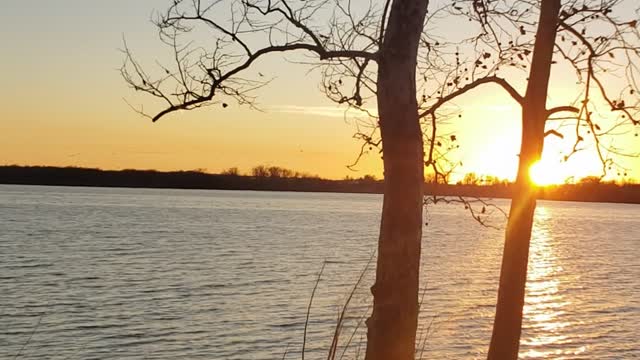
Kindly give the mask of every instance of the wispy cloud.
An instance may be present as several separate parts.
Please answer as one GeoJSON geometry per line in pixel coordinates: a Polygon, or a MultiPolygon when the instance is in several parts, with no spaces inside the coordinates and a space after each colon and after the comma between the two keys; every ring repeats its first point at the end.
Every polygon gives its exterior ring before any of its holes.
{"type": "MultiPolygon", "coordinates": [[[[318,116],[337,118],[366,118],[367,116],[365,112],[350,108],[335,106],[312,106],[290,105],[273,105],[266,108],[268,112],[318,116]]],[[[519,109],[516,105],[473,104],[460,107],[453,107],[449,110],[456,110],[479,111],[495,113],[518,113],[519,109]]],[[[377,115],[377,109],[367,109],[372,115],[377,115]]]]}
{"type": "Polygon", "coordinates": [[[320,116],[342,118],[350,118],[367,116],[364,112],[353,109],[348,109],[344,107],[332,106],[310,106],[288,105],[276,105],[268,107],[268,112],[277,112],[282,113],[311,115],[320,116]]]}

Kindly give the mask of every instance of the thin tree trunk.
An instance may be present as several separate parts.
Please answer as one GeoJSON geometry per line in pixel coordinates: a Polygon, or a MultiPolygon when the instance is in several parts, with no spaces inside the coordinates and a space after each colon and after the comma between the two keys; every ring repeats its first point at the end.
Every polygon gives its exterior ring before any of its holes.
{"type": "Polygon", "coordinates": [[[561,5],[560,0],[542,0],[540,19],[538,25],[529,80],[522,111],[522,139],[518,171],[507,227],[493,331],[488,357],[491,360],[517,360],[521,332],[530,240],[536,202],[535,191],[529,179],[529,168],[541,157],[544,141],[544,130],[547,117],[546,102],[553,52],[557,30],[558,17],[561,5]]]}
{"type": "Polygon", "coordinates": [[[415,76],[418,46],[429,0],[394,0],[391,8],[384,40],[381,47],[377,83],[378,107],[382,140],[385,184],[375,283],[371,290],[374,298],[373,313],[367,322],[368,326],[366,360],[391,359],[405,360],[414,359],[418,312],[419,272],[421,246],[424,169],[423,139],[418,117],[415,76]]]}

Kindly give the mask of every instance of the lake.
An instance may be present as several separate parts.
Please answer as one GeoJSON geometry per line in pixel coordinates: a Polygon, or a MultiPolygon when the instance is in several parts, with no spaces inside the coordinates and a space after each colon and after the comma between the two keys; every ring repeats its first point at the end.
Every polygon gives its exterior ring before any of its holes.
{"type": "MultiPolygon", "coordinates": [[[[309,300],[323,262],[325,266],[310,309],[305,352],[308,360],[326,358],[339,312],[362,272],[364,276],[347,309],[338,352],[348,358],[363,357],[365,333],[360,323],[369,310],[375,260],[367,267],[376,246],[382,197],[378,195],[354,194],[60,187],[0,185],[0,358],[110,359],[299,359],[309,300]]],[[[571,359],[640,359],[640,205],[540,201],[535,215],[520,358],[571,359]]],[[[498,229],[483,227],[472,219],[462,205],[428,205],[425,215],[421,284],[423,295],[420,321],[418,357],[440,359],[484,359],[491,335],[503,239],[504,217],[496,213],[491,218],[498,229]]],[[[493,203],[507,210],[509,202],[496,199],[493,203]]]]}

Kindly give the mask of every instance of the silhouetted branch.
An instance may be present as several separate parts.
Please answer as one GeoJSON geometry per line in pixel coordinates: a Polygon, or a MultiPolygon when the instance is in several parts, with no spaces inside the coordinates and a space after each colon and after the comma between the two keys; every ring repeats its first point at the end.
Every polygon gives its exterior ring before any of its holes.
{"type": "Polygon", "coordinates": [[[555,130],[552,129],[545,132],[544,137],[546,137],[550,135],[553,135],[559,138],[563,139],[564,137],[564,135],[555,130]]]}
{"type": "Polygon", "coordinates": [[[323,272],[326,265],[326,261],[323,261],[322,267],[318,273],[317,278],[312,291],[307,309],[306,317],[304,327],[303,335],[303,339],[301,355],[301,359],[304,360],[305,354],[306,338],[308,325],[310,314],[311,308],[315,294],[317,288],[321,278],[323,272]]]}
{"type": "MultiPolygon", "coordinates": [[[[349,305],[357,289],[362,281],[374,258],[377,252],[373,252],[370,257],[351,290],[344,304],[337,320],[331,345],[329,349],[327,360],[335,360],[339,339],[345,316],[349,305]]],[[[361,322],[358,322],[356,328],[348,341],[347,345],[351,343],[351,339],[359,327],[361,322]]]]}
{"type": "Polygon", "coordinates": [[[502,229],[499,227],[488,223],[483,216],[488,217],[492,214],[489,210],[494,210],[503,215],[505,219],[508,218],[508,214],[500,207],[485,200],[478,198],[467,198],[462,196],[452,197],[442,197],[434,195],[425,197],[425,205],[442,203],[447,204],[462,204],[469,212],[473,219],[483,226],[495,229],[502,229]],[[482,206],[479,210],[474,209],[474,205],[478,204],[482,206]]]}
{"type": "Polygon", "coordinates": [[[39,316],[39,317],[37,322],[29,336],[22,346],[19,350],[14,357],[14,360],[16,360],[22,353],[26,347],[31,341],[34,335],[37,331],[45,314],[44,313],[39,316]]]}
{"type": "Polygon", "coordinates": [[[573,106],[557,106],[559,107],[555,107],[548,110],[547,113],[546,117],[548,118],[553,115],[560,112],[566,112],[579,113],[580,111],[581,110],[573,106]]]}
{"type": "MultiPolygon", "coordinates": [[[[377,53],[371,44],[358,49],[355,42],[358,37],[369,39],[367,33],[355,28],[350,34],[341,28],[339,23],[334,24],[335,33],[347,34],[332,42],[305,24],[327,1],[309,2],[296,10],[286,1],[281,0],[276,4],[266,0],[266,8],[250,0],[231,4],[231,21],[223,23],[208,14],[219,2],[215,1],[204,7],[200,1],[187,2],[178,0],[155,22],[160,30],[161,39],[172,48],[177,69],[174,73],[166,67],[160,66],[165,75],[154,81],[140,66],[125,43],[125,60],[120,72],[128,84],[137,91],[142,91],[164,100],[168,106],[151,117],[154,122],[170,113],[182,110],[188,110],[208,104],[218,95],[234,98],[241,104],[253,105],[254,99],[246,94],[266,84],[264,81],[240,79],[239,75],[256,61],[268,54],[303,51],[314,54],[317,60],[331,66],[333,60],[349,59],[356,62],[361,70],[353,99],[356,104],[361,104],[360,88],[364,70],[370,61],[377,61],[377,53]],[[189,33],[198,23],[220,34],[212,51],[191,44],[179,45],[177,36],[189,33]],[[267,45],[252,50],[253,39],[257,36],[263,36],[267,45]],[[168,79],[177,84],[177,89],[169,91],[162,88],[168,79]],[[241,49],[241,53],[234,53],[225,49],[234,44],[241,49]],[[277,38],[285,43],[274,42],[274,33],[279,33],[277,38]],[[187,61],[194,56],[194,62],[187,61]],[[188,5],[191,9],[182,9],[188,5]],[[255,18],[256,13],[261,19],[255,18]]],[[[355,24],[350,10],[344,9],[350,23],[355,24]]],[[[375,17],[371,13],[367,18],[375,17]]],[[[229,106],[223,102],[223,107],[229,106]]]]}
{"type": "Polygon", "coordinates": [[[505,79],[495,76],[489,76],[477,80],[443,97],[439,98],[437,102],[421,113],[420,112],[420,117],[425,117],[432,114],[436,111],[443,105],[462,95],[471,90],[476,88],[481,85],[489,83],[494,83],[500,85],[514,100],[520,104],[522,104],[523,98],[505,79]]]}

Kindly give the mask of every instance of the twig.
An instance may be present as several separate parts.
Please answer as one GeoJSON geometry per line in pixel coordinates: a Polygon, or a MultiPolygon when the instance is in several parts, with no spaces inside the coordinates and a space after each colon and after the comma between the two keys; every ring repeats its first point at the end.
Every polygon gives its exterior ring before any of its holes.
{"type": "Polygon", "coordinates": [[[346,301],[338,318],[331,345],[327,359],[331,360],[335,359],[338,343],[340,332],[348,306],[354,294],[362,280],[372,261],[375,256],[376,252],[374,251],[371,255],[367,263],[364,268],[360,274],[358,279],[354,285],[346,301]]]}
{"type": "Polygon", "coordinates": [[[306,315],[306,320],[305,320],[303,336],[302,350],[301,359],[304,360],[306,342],[306,338],[308,325],[310,314],[310,312],[315,294],[317,288],[319,283],[327,261],[324,261],[320,270],[317,277],[309,302],[306,315]]]}
{"type": "Polygon", "coordinates": [[[18,358],[29,343],[39,327],[40,324],[43,317],[44,317],[45,313],[42,313],[40,316],[36,325],[33,329],[29,337],[25,343],[23,344],[21,348],[18,352],[14,357],[14,360],[18,358]]]}

